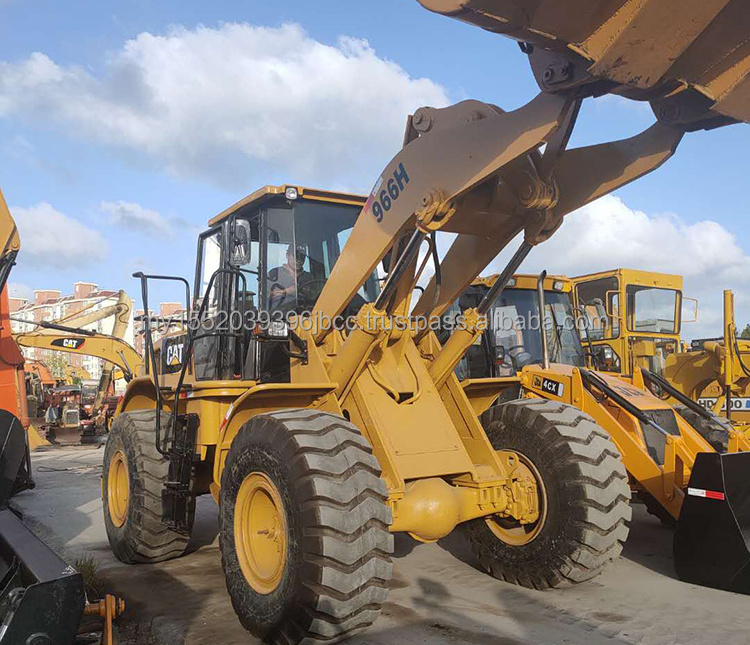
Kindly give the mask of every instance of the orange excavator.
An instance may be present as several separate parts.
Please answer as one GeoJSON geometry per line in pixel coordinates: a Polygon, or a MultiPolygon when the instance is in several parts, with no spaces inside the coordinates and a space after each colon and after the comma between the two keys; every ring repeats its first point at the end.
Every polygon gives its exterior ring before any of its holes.
{"type": "Polygon", "coordinates": [[[27,428],[29,422],[27,408],[23,355],[11,335],[7,286],[7,279],[20,249],[20,239],[16,225],[0,191],[0,569],[3,575],[0,590],[0,645],[72,645],[80,633],[91,631],[101,634],[100,645],[114,645],[112,620],[124,610],[124,602],[109,595],[99,602],[87,602],[83,579],[80,573],[66,563],[27,528],[18,512],[9,507],[9,498],[22,490],[33,488],[27,428]]]}

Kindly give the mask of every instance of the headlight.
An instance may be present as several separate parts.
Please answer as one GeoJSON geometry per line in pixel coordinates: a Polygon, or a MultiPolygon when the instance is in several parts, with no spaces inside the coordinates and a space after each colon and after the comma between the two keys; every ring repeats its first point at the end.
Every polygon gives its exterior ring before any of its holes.
{"type": "Polygon", "coordinates": [[[292,201],[297,199],[298,197],[298,191],[296,187],[287,187],[285,191],[285,195],[286,199],[292,201]]]}
{"type": "Polygon", "coordinates": [[[553,289],[556,291],[563,291],[564,287],[564,282],[560,281],[554,281],[553,284],[553,289]]]}
{"type": "Polygon", "coordinates": [[[286,338],[289,334],[289,330],[288,326],[285,322],[281,321],[274,321],[270,323],[268,328],[267,335],[272,338],[286,338]]]}

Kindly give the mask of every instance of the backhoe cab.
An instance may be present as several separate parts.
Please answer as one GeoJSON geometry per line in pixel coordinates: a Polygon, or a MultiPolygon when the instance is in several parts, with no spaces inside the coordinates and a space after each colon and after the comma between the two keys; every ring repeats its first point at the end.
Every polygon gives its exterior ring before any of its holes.
{"type": "MultiPolygon", "coordinates": [[[[425,7],[521,40],[541,90],[536,98],[512,112],[473,99],[445,108],[420,107],[408,120],[403,146],[378,177],[367,199],[291,186],[262,189],[214,219],[200,239],[194,298],[187,280],[172,278],[186,290],[186,332],[148,344],[147,376],[131,380],[109,435],[103,473],[103,506],[109,541],[117,557],[126,563],[153,562],[181,555],[188,545],[197,494],[210,493],[221,507],[220,545],[228,592],[242,624],[265,641],[287,644],[339,640],[372,623],[385,601],[391,572],[392,532],[407,532],[421,541],[435,541],[462,525],[481,565],[496,577],[540,589],[589,580],[618,555],[628,530],[630,488],[617,446],[589,417],[554,400],[522,399],[495,407],[481,420],[453,371],[483,331],[490,306],[533,247],[552,236],[568,213],[656,169],[673,155],[685,132],[749,120],[742,83],[750,66],[724,64],[727,57],[746,59],[742,44],[747,37],[721,9],[741,2],[674,7],[674,38],[666,38],[657,2],[579,2],[561,14],[557,0],[512,3],[483,0],[421,0],[425,7]],[[571,149],[567,146],[583,100],[609,92],[652,102],[658,122],[630,139],[571,149]],[[430,325],[519,233],[524,238],[496,283],[441,344],[430,325]],[[416,304],[410,299],[426,263],[418,259],[424,247],[436,262],[434,275],[416,304]],[[440,262],[434,237],[439,230],[456,234],[452,246],[440,262]],[[386,275],[378,291],[375,274],[380,265],[386,275]]],[[[151,276],[141,275],[145,311],[151,276]]]]}

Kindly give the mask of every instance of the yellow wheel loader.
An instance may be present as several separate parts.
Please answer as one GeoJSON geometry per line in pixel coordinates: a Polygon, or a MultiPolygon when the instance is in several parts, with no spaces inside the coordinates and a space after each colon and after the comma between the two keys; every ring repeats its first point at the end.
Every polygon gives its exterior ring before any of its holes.
{"type": "Polygon", "coordinates": [[[189,544],[196,496],[210,493],[220,508],[220,544],[228,594],[243,626],[266,641],[287,644],[341,640],[373,623],[387,597],[394,532],[405,532],[422,541],[436,541],[463,524],[483,564],[493,575],[544,589],[591,579],[619,552],[629,518],[627,477],[615,445],[593,422],[579,423],[577,412],[539,407],[537,400],[513,404],[513,421],[495,420],[484,428],[453,370],[483,330],[491,304],[532,248],[553,234],[567,213],[657,168],[672,155],[685,132],[749,119],[749,106],[734,91],[747,75],[723,64],[740,55],[746,35],[724,10],[735,3],[671,3],[673,28],[665,39],[663,2],[575,2],[561,15],[558,1],[513,2],[422,0],[426,7],[516,38],[529,58],[542,92],[525,106],[511,112],[473,100],[442,109],[423,107],[409,118],[403,148],[385,168],[366,199],[291,185],[262,188],[214,218],[199,239],[194,291],[184,278],[138,274],[146,312],[150,282],[164,277],[186,292],[187,330],[153,343],[147,333],[146,376],[131,380],[112,426],[104,457],[103,510],[109,540],[116,557],[127,563],[154,562],[182,555],[189,544]],[[658,122],[630,139],[568,150],[567,144],[583,99],[611,91],[652,102],[658,122]],[[520,232],[524,240],[493,289],[441,345],[430,327],[492,259],[520,232]],[[413,309],[411,296],[425,264],[418,257],[424,244],[436,259],[436,232],[456,233],[453,244],[413,309]],[[387,277],[379,288],[375,270],[385,257],[387,277]],[[546,438],[555,450],[541,452],[546,438]]]}
{"type": "MultiPolygon", "coordinates": [[[[537,405],[541,409],[553,409],[578,423],[590,423],[618,448],[612,456],[621,460],[628,474],[629,488],[661,522],[675,526],[675,562],[679,576],[686,580],[749,593],[750,583],[746,570],[750,555],[742,533],[750,526],[750,516],[743,511],[750,493],[750,477],[740,469],[747,466],[747,455],[718,455],[727,448],[720,441],[739,434],[724,421],[713,416],[657,374],[636,366],[628,377],[588,369],[601,354],[590,341],[586,352],[578,330],[585,329],[584,338],[590,338],[591,325],[597,330],[607,325],[604,318],[598,325],[592,315],[582,317],[574,304],[572,283],[568,278],[543,274],[539,276],[517,275],[497,298],[488,314],[488,328],[480,342],[471,348],[457,370],[463,386],[485,426],[495,419],[511,425],[515,406],[537,405]],[[728,549],[716,553],[705,547],[708,536],[721,536],[728,549]],[[497,396],[496,384],[504,380],[508,387],[497,396]],[[677,400],[674,406],[664,399],[665,395],[677,400]]],[[[452,317],[475,305],[493,288],[498,276],[477,279],[455,305],[452,317]]]]}

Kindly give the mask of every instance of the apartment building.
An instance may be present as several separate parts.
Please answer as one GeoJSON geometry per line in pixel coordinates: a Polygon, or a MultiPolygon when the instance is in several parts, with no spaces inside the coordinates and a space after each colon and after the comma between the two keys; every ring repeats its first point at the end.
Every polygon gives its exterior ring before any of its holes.
{"type": "MultiPolygon", "coordinates": [[[[55,321],[86,309],[94,311],[116,304],[118,300],[118,291],[100,289],[97,284],[86,282],[76,282],[73,286],[73,293],[64,296],[59,290],[44,289],[34,290],[32,299],[13,297],[9,298],[11,317],[24,319],[29,322],[10,321],[13,333],[33,331],[38,328],[31,323],[45,321],[55,321]]],[[[91,379],[100,379],[103,361],[94,357],[34,348],[22,348],[25,358],[32,359],[53,364],[62,359],[69,365],[75,368],[83,368],[89,374],[91,379]],[[50,358],[53,353],[56,357],[50,358]]],[[[113,331],[114,319],[112,316],[85,326],[84,328],[101,333],[109,334],[113,331]]],[[[134,346],[134,317],[132,313],[124,338],[126,342],[134,346]]]]}

